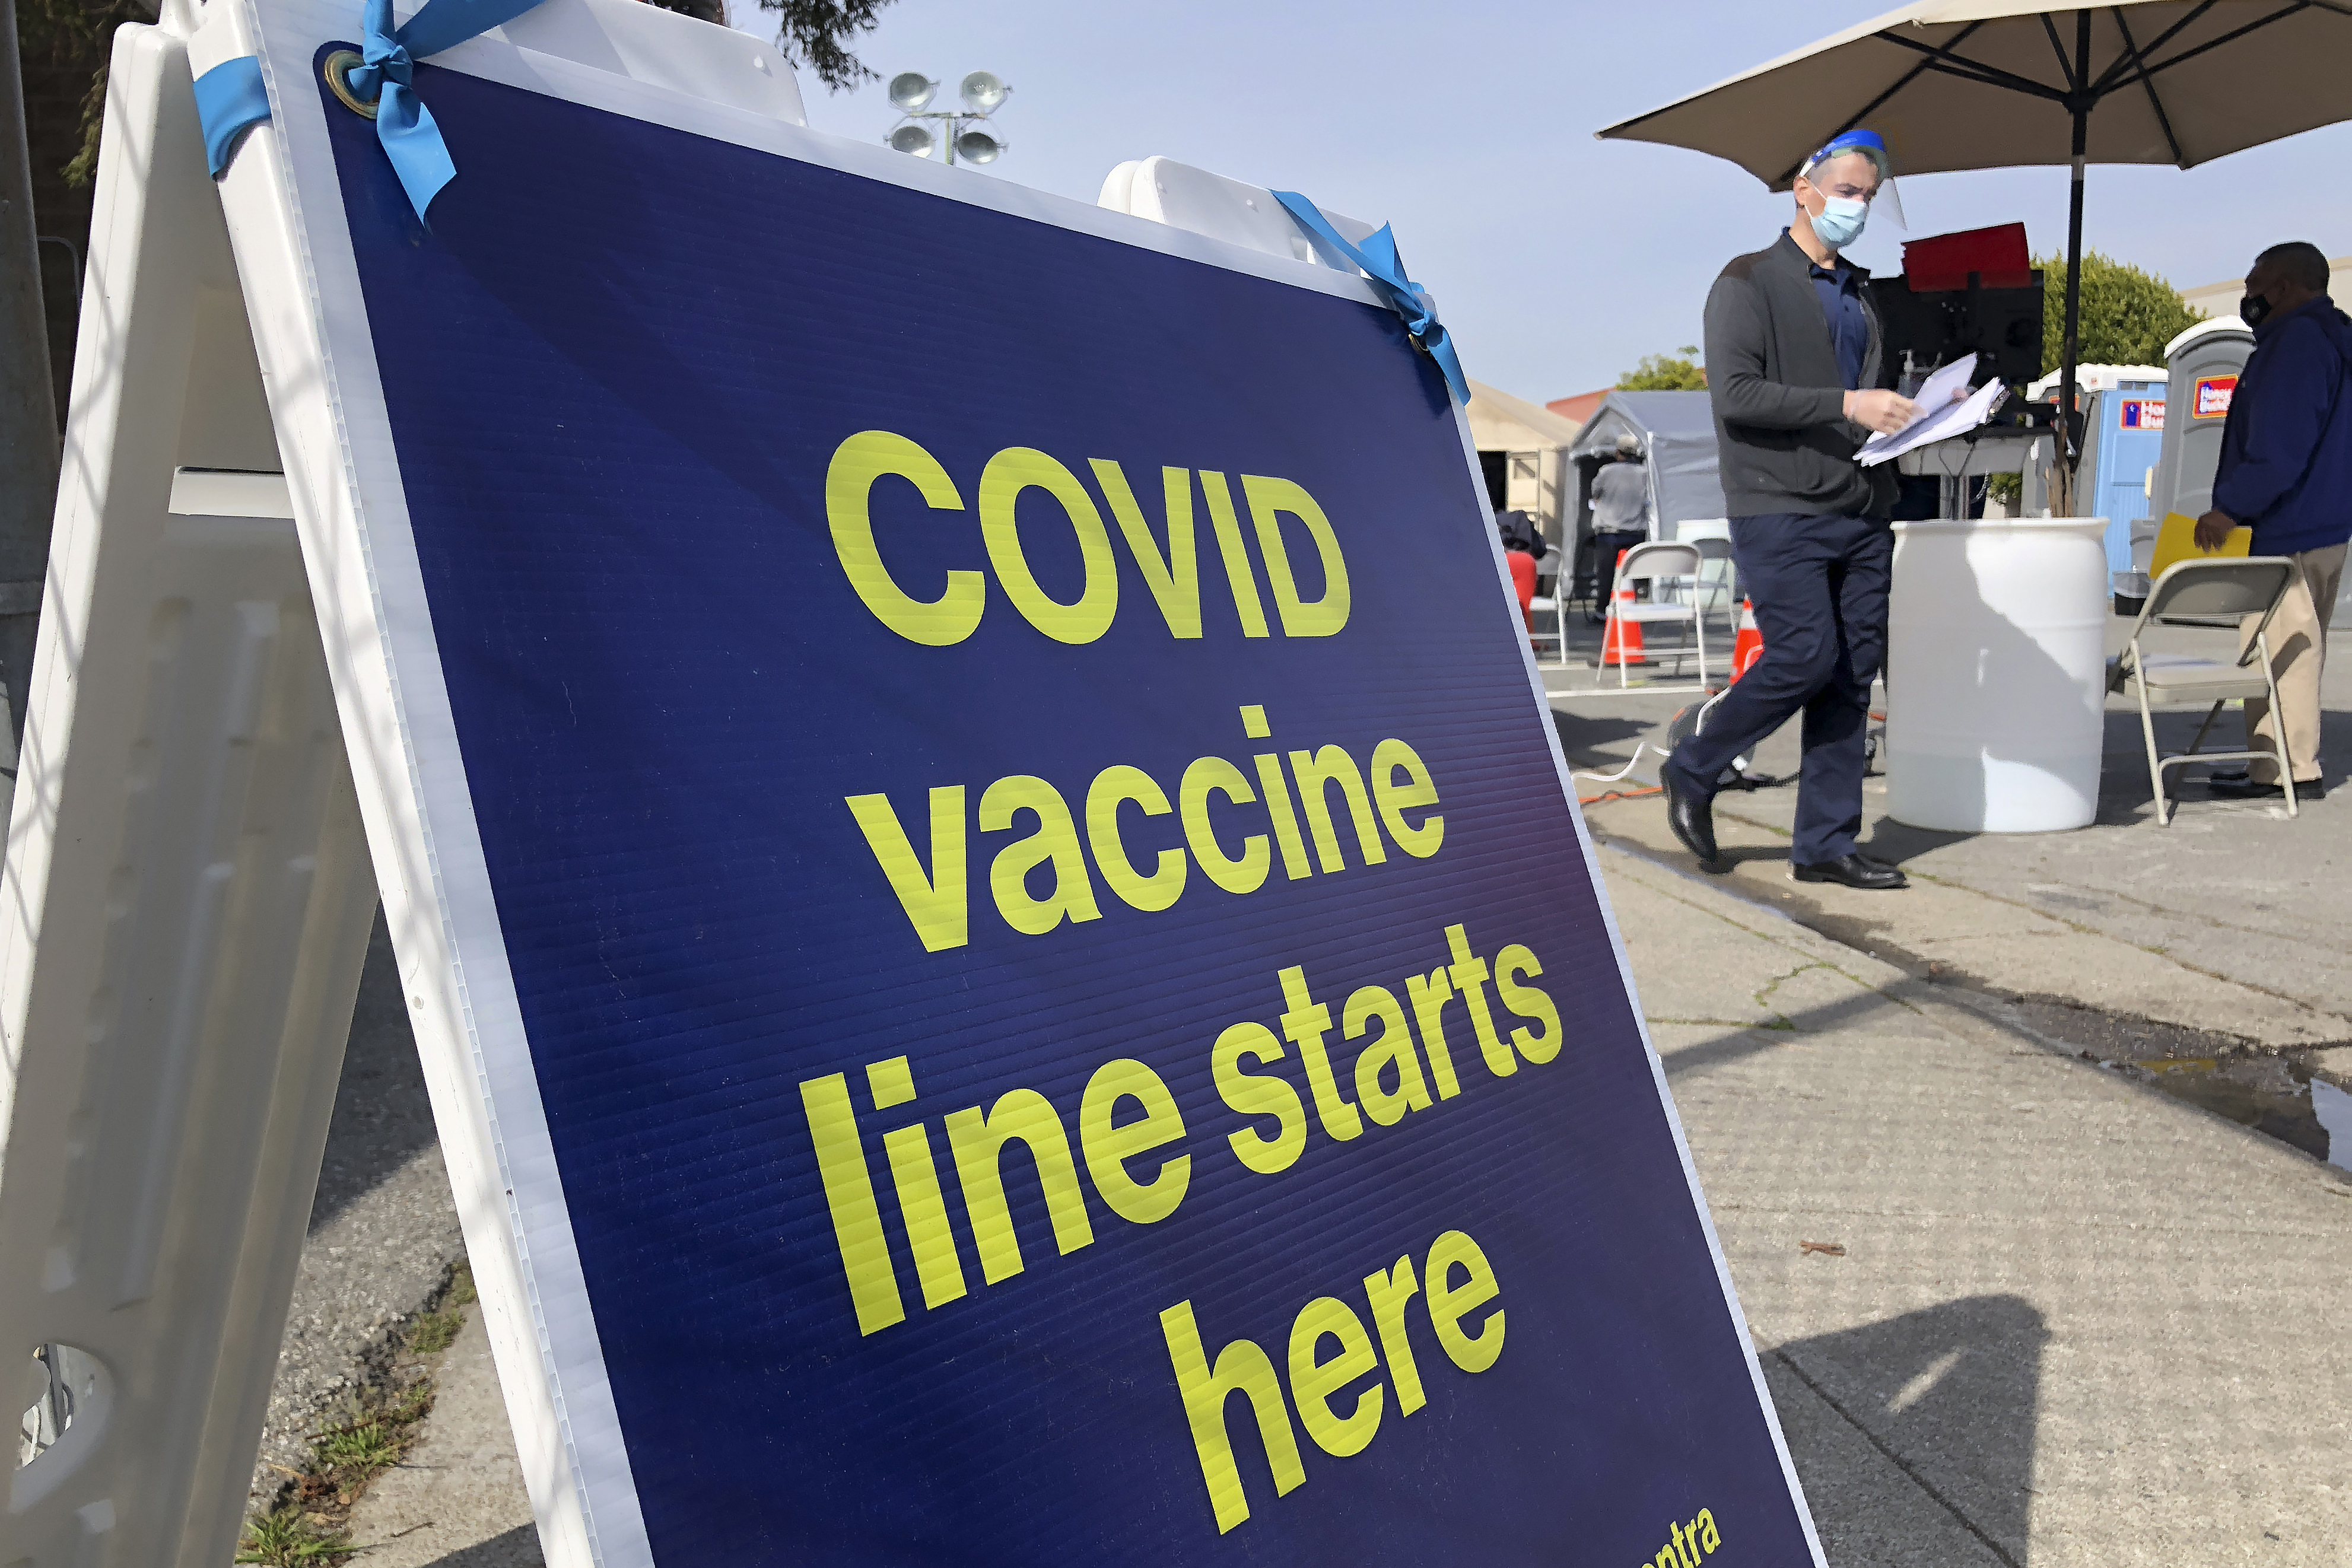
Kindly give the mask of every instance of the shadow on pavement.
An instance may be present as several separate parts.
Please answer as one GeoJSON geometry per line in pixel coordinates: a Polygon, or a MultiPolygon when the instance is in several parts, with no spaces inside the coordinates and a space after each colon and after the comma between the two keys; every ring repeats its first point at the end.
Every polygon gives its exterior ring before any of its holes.
{"type": "Polygon", "coordinates": [[[522,1525],[476,1544],[459,1549],[432,1561],[425,1568],[541,1568],[544,1562],[535,1525],[522,1525]]]}
{"type": "MultiPolygon", "coordinates": [[[[2153,799],[2145,756],[2145,746],[2137,710],[2111,710],[2105,715],[2105,754],[2097,822],[2105,827],[2151,821],[2153,799]]],[[[2154,715],[2158,747],[2168,754],[2187,750],[2204,716],[2201,710],[2160,710],[2154,715]]],[[[2212,799],[2203,781],[2212,770],[2242,768],[2243,762],[2225,761],[2212,765],[2167,770],[2173,800],[2193,804],[2212,799]]],[[[2322,758],[2352,754],[2352,713],[2322,710],[2322,758]]],[[[2217,717],[2201,743],[2203,749],[2231,749],[2246,744],[2242,716],[2233,709],[2217,717]]]]}
{"type": "Polygon", "coordinates": [[[1897,864],[1980,835],[1970,832],[1921,828],[1904,823],[1882,813],[1872,825],[1866,839],[1867,852],[1897,864]]]}
{"type": "Polygon", "coordinates": [[[1761,1021],[1660,1053],[1669,1082],[1707,1071],[1810,1034],[1841,1027],[1867,1013],[1903,1005],[1875,990],[1859,990],[1835,1001],[1778,1016],[1778,1021],[1761,1021]]]}
{"type": "MultiPolygon", "coordinates": [[[[1968,1531],[2014,1568],[2026,1568],[2041,1364],[2049,1334],[2042,1312],[2020,1296],[2001,1294],[1960,1299],[1863,1326],[1784,1343],[1769,1353],[1968,1531]]],[[[1825,1534],[1834,1532],[1844,1479],[1819,1454],[1793,1448],[1792,1456],[1825,1534]]]]}
{"type": "Polygon", "coordinates": [[[367,955],[310,1219],[313,1232],[437,1140],[436,1129],[387,929],[379,912],[367,955]]]}
{"type": "Polygon", "coordinates": [[[1669,1082],[1707,1071],[1806,1035],[1843,1025],[1862,1015],[1900,1004],[1875,991],[1863,991],[1825,1005],[1783,1015],[1778,1023],[1762,1021],[1660,1054],[1669,1082]]]}
{"type": "MultiPolygon", "coordinates": [[[[1790,857],[1788,843],[1783,841],[1771,844],[1748,846],[1731,845],[1719,847],[1718,864],[1732,865],[1760,862],[1788,862],[1790,857]]],[[[1717,797],[1718,803],[1731,797],[1726,795],[1717,797]]]]}
{"type": "Polygon", "coordinates": [[[1560,743],[1572,766],[1586,766],[1615,759],[1605,748],[1643,736],[1656,727],[1653,720],[1614,715],[1587,716],[1552,707],[1550,711],[1560,743]]]}

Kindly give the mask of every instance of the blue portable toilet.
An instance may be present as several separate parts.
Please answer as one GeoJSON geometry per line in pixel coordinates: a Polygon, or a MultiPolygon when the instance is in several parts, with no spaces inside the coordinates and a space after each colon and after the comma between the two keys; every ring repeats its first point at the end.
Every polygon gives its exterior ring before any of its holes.
{"type": "Polygon", "coordinates": [[[2111,387],[2091,393],[2086,402],[2086,436],[2080,490],[2084,501],[2077,515],[2105,516],[2109,521],[2104,538],[2111,571],[2132,569],[2131,524],[2151,516],[2147,480],[2161,456],[2165,419],[2167,382],[2160,378],[2118,378],[2111,387]]]}

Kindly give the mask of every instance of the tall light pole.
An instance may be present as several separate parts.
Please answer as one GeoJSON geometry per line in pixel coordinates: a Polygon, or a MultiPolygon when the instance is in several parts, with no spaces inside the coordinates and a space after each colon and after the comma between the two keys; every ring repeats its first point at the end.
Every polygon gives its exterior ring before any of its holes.
{"type": "Polygon", "coordinates": [[[895,75],[887,87],[889,99],[903,119],[883,140],[895,150],[928,159],[937,149],[946,163],[953,164],[960,154],[968,163],[992,163],[1010,145],[982,124],[1002,106],[1013,89],[1000,78],[988,71],[975,71],[963,78],[959,89],[964,109],[938,110],[929,109],[939,84],[919,72],[909,71],[895,75]],[[929,121],[945,121],[944,137],[935,131],[929,121]]]}

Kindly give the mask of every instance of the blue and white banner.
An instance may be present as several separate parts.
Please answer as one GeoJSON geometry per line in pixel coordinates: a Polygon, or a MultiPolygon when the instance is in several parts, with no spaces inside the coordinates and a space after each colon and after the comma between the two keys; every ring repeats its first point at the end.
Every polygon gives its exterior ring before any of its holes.
{"type": "Polygon", "coordinates": [[[398,481],[360,494],[380,549],[399,517],[427,612],[392,631],[438,665],[456,754],[410,740],[422,790],[461,780],[500,936],[474,1006],[510,981],[520,1041],[483,1040],[485,1083],[526,1070],[538,1101],[492,1106],[512,1140],[541,1125],[551,1168],[516,1177],[522,1254],[560,1217],[567,1276],[538,1279],[552,1367],[587,1319],[611,1398],[565,1411],[576,1444],[608,1419],[626,1466],[585,1469],[590,1510],[623,1490],[662,1564],[1797,1564],[1815,1552],[1628,985],[1444,376],[1360,283],[1040,197],[1012,212],[990,183],[825,150],[750,146],[467,73],[457,52],[413,70],[458,170],[421,224],[375,133],[303,60],[277,78],[319,98],[360,309],[324,303],[339,367],[365,361],[398,481]]]}

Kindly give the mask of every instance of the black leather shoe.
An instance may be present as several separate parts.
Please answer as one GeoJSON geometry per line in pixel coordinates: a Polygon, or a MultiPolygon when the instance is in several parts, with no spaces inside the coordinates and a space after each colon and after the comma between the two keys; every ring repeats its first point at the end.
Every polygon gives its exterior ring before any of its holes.
{"type": "Polygon", "coordinates": [[[1711,800],[1698,796],[1679,778],[1670,760],[1661,770],[1661,782],[1666,795],[1668,823],[1678,841],[1696,856],[1704,870],[1717,871],[1728,868],[1721,865],[1711,817],[1711,800]]]}
{"type": "Polygon", "coordinates": [[[1831,861],[1812,863],[1792,863],[1791,873],[1795,881],[1809,883],[1833,883],[1862,890],[1891,890],[1906,888],[1908,884],[1905,873],[1898,868],[1859,852],[1852,852],[1831,861]]]}
{"type": "MultiPolygon", "coordinates": [[[[2216,777],[2209,780],[2210,794],[2218,799],[2251,800],[2284,799],[2284,789],[2277,783],[2256,783],[2247,778],[2216,777]]],[[[2298,801],[2325,799],[2326,792],[2325,780],[2296,780],[2295,792],[2298,801]]]]}

